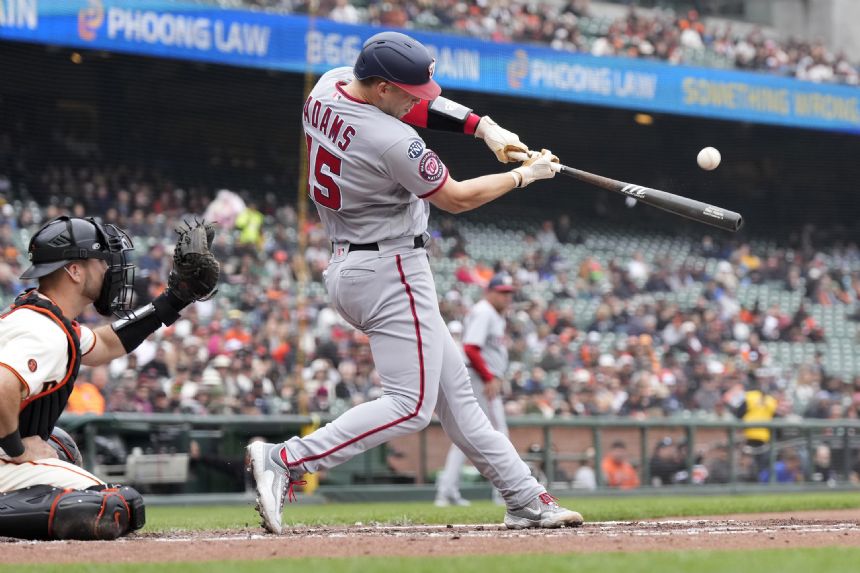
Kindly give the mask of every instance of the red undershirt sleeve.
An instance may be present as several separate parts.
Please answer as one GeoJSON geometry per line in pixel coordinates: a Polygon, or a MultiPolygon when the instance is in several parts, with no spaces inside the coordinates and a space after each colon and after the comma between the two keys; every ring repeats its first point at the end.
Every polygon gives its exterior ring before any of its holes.
{"type": "Polygon", "coordinates": [[[492,381],[494,377],[492,373],[489,370],[481,354],[480,347],[476,345],[466,344],[464,346],[464,350],[469,360],[472,367],[479,375],[485,383],[492,381]]]}

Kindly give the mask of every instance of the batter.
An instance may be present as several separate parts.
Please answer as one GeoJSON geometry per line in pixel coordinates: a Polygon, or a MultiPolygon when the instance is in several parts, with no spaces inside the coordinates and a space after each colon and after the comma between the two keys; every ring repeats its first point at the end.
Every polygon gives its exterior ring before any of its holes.
{"type": "Polygon", "coordinates": [[[258,508],[268,531],[282,533],[282,505],[304,473],[330,468],[395,437],[426,428],[435,410],[446,433],[504,498],[507,508],[504,523],[510,528],[577,526],[583,522],[579,513],[561,508],[534,478],[505,435],[494,430],[478,404],[461,355],[441,316],[425,244],[430,202],[451,214],[471,210],[536,180],[553,178],[552,161],[558,161],[549,151],[531,152],[529,161],[509,172],[488,175],[460,182],[453,179],[441,159],[403,119],[435,128],[475,132],[504,163],[512,151],[530,153],[517,136],[486,117],[456,112],[463,107],[439,97],[441,89],[432,78],[435,63],[424,46],[407,35],[386,31],[366,41],[353,69],[340,67],[323,75],[311,92],[302,111],[309,158],[309,191],[332,243],[332,255],[324,279],[332,303],[344,319],[368,336],[385,395],[355,407],[306,437],[294,437],[281,444],[255,443],[249,446],[250,463],[257,482],[258,508]]]}

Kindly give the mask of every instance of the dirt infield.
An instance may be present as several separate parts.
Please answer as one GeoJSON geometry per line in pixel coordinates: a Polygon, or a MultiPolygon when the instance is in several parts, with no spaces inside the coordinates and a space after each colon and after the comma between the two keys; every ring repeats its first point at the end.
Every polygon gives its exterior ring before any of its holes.
{"type": "Polygon", "coordinates": [[[400,527],[353,526],[291,530],[283,537],[265,535],[258,529],[165,534],[144,533],[114,542],[27,542],[5,539],[0,544],[4,563],[153,562],[264,559],[293,557],[402,556],[431,556],[479,554],[663,551],[706,549],[744,549],[834,546],[860,546],[860,509],[853,510],[724,516],[709,518],[656,520],[652,521],[587,523],[579,529],[531,531],[508,531],[497,525],[406,526],[400,527]]]}

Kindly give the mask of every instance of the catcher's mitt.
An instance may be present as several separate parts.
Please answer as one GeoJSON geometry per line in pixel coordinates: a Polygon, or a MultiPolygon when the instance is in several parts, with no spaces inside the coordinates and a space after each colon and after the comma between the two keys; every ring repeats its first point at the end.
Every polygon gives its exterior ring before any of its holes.
{"type": "Polygon", "coordinates": [[[211,298],[217,291],[217,285],[220,273],[220,265],[210,251],[215,233],[215,224],[202,222],[196,219],[192,222],[184,221],[176,230],[178,237],[174,253],[174,267],[168,278],[168,288],[182,301],[190,303],[211,298]]]}

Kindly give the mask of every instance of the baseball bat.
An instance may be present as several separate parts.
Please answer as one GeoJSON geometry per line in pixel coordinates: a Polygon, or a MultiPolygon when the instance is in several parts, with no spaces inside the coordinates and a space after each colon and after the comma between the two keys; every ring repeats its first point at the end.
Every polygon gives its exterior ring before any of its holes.
{"type": "MultiPolygon", "coordinates": [[[[559,164],[557,171],[565,175],[585,182],[607,190],[631,197],[641,202],[674,214],[732,232],[737,232],[743,225],[743,217],[738,213],[682,196],[659,190],[624,182],[559,164]]],[[[527,155],[523,153],[512,154],[510,155],[520,160],[527,160],[527,155]]]]}

